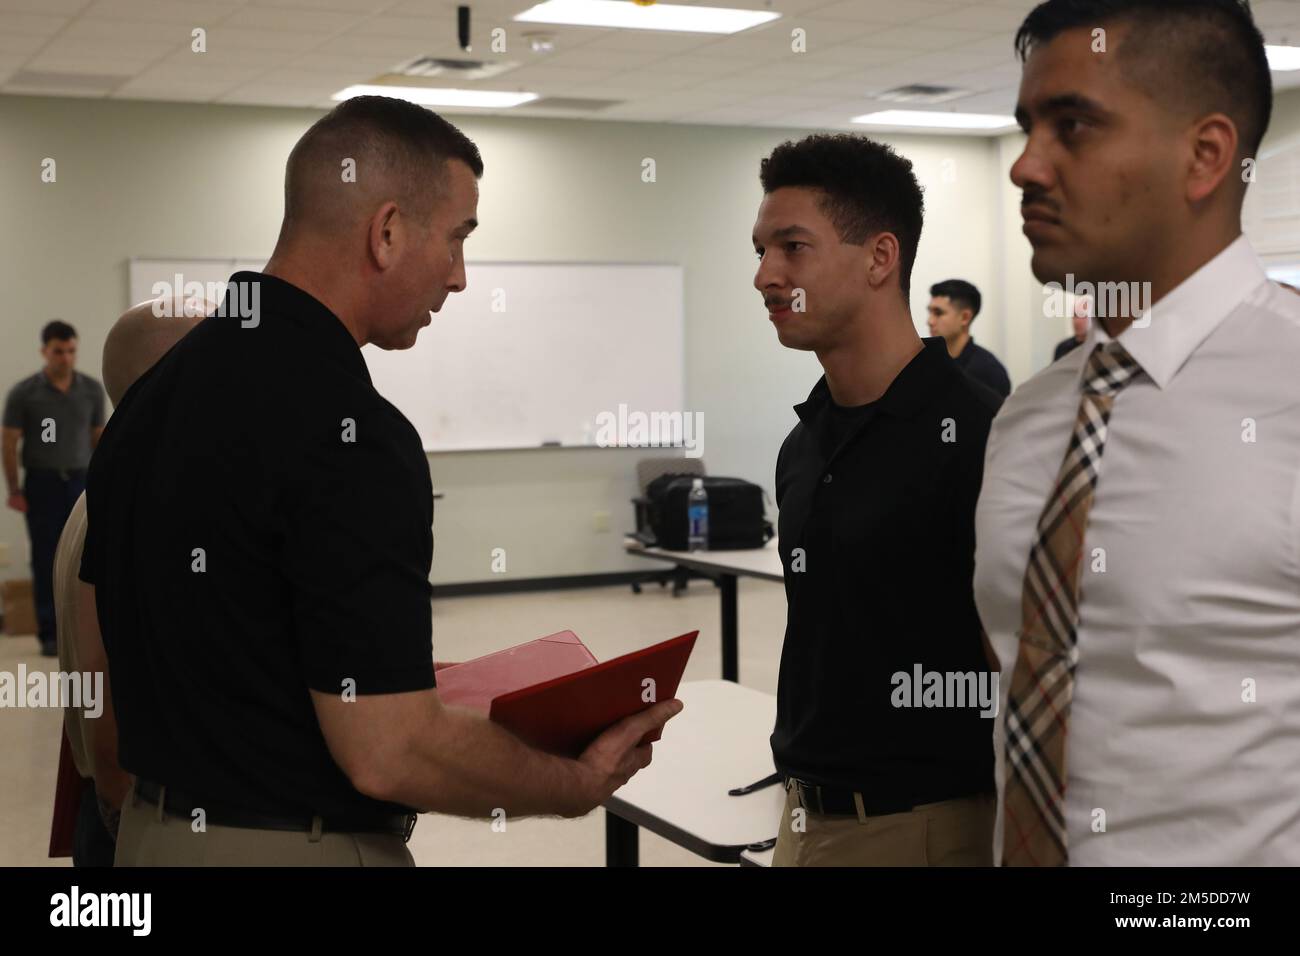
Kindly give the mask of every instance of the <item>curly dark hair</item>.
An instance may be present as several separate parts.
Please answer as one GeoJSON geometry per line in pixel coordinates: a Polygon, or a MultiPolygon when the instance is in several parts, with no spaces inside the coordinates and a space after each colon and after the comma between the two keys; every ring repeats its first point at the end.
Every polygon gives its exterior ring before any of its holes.
{"type": "Polygon", "coordinates": [[[899,283],[905,299],[910,293],[910,279],[923,224],[924,200],[910,160],[898,155],[890,146],[856,134],[813,134],[797,142],[784,141],[760,162],[760,179],[765,195],[783,187],[805,187],[821,191],[819,206],[833,224],[842,242],[861,245],[871,236],[885,231],[894,235],[900,247],[899,283]]]}

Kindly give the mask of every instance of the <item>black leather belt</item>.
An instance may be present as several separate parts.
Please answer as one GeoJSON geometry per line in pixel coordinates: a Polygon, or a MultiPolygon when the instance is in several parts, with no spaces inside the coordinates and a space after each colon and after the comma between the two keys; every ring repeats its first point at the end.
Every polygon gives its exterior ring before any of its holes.
{"type": "MultiPolygon", "coordinates": [[[[854,790],[823,786],[793,777],[786,777],[786,789],[794,789],[800,805],[811,812],[822,814],[857,816],[859,812],[854,790]]],[[[856,797],[862,799],[863,813],[868,816],[885,815],[910,811],[917,804],[903,798],[878,798],[865,793],[856,793],[856,797]]]]}
{"type": "MultiPolygon", "coordinates": [[[[190,820],[194,809],[202,809],[206,821],[218,826],[279,831],[311,832],[315,830],[315,818],[308,816],[282,816],[262,813],[217,802],[202,800],[168,786],[164,787],[150,781],[137,778],[134,793],[156,807],[162,798],[164,812],[190,820]]],[[[411,814],[320,817],[320,832],[381,833],[400,836],[408,843],[418,816],[411,814]]]]}

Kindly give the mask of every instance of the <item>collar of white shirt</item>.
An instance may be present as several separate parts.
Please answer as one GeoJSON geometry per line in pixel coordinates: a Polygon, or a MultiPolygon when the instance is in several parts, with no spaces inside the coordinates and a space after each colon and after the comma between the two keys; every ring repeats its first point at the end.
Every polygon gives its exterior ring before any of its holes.
{"type": "MultiPolygon", "coordinates": [[[[1263,265],[1243,233],[1148,310],[1149,323],[1131,325],[1118,336],[1127,351],[1157,386],[1163,390],[1195,351],[1213,332],[1222,321],[1267,278],[1263,265]]],[[[1112,340],[1099,322],[1093,321],[1081,351],[1085,357],[1080,366],[1080,388],[1088,364],[1086,359],[1096,346],[1112,340]]]]}

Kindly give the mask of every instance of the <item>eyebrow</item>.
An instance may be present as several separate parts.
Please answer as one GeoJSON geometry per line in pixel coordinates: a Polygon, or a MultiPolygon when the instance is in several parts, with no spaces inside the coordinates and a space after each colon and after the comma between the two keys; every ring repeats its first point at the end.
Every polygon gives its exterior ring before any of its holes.
{"type": "MultiPolygon", "coordinates": [[[[1080,111],[1103,117],[1110,114],[1099,102],[1079,93],[1070,92],[1050,97],[1041,103],[1037,111],[1041,114],[1048,115],[1069,111],[1080,111]]],[[[1029,125],[1030,111],[1021,104],[1017,104],[1014,115],[1018,124],[1023,128],[1029,125]]]]}
{"type": "MultiPolygon", "coordinates": [[[[778,240],[789,238],[795,236],[815,236],[812,231],[804,227],[797,225],[789,225],[773,231],[772,238],[778,240]]],[[[752,236],[752,242],[756,247],[759,243],[756,236],[752,236]]]]}

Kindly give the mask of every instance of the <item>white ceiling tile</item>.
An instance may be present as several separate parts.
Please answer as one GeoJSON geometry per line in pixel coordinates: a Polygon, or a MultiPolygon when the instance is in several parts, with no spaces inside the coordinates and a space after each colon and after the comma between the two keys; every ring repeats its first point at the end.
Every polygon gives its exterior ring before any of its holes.
{"type": "Polygon", "coordinates": [[[0,55],[29,55],[35,52],[49,42],[47,38],[39,36],[12,34],[0,32],[0,55]]]}
{"type": "Polygon", "coordinates": [[[275,53],[297,53],[314,48],[330,38],[330,34],[302,31],[279,31],[226,27],[222,26],[209,30],[207,36],[207,49],[212,50],[220,48],[247,50],[263,50],[275,53]]]}
{"type": "Polygon", "coordinates": [[[1005,34],[1009,40],[1015,33],[1025,18],[1028,8],[1023,10],[989,5],[981,3],[970,7],[947,11],[939,15],[915,20],[912,25],[924,28],[933,27],[947,29],[969,30],[974,32],[995,33],[1005,34]]]}
{"type": "Polygon", "coordinates": [[[350,12],[368,15],[374,12],[377,5],[383,7],[387,0],[256,0],[257,5],[272,8],[283,8],[308,11],[313,10],[322,10],[340,12],[350,12]]]}
{"type": "Polygon", "coordinates": [[[931,2],[927,0],[909,0],[902,2],[895,0],[843,0],[816,9],[817,16],[826,18],[860,20],[876,23],[892,24],[910,22],[927,16],[939,16],[952,11],[953,5],[931,2]]]}
{"type": "Polygon", "coordinates": [[[536,58],[537,64],[569,68],[606,70],[637,68],[663,58],[653,53],[635,53],[628,51],[620,51],[589,49],[578,47],[567,51],[562,50],[536,58]]]}
{"type": "Polygon", "coordinates": [[[710,57],[697,52],[673,56],[660,58],[651,62],[648,68],[657,71],[697,75],[716,76],[745,71],[751,65],[731,58],[710,57]]]}
{"type": "Polygon", "coordinates": [[[250,5],[240,8],[223,21],[224,26],[247,29],[299,31],[308,26],[312,32],[323,33],[341,32],[359,23],[363,16],[357,12],[347,13],[318,10],[305,11],[286,8],[270,8],[250,5]]]}
{"type": "MultiPolygon", "coordinates": [[[[624,90],[637,90],[651,97],[661,91],[677,90],[697,86],[702,78],[697,74],[674,73],[669,71],[659,71],[652,69],[625,71],[613,75],[607,80],[610,84],[624,90]]],[[[592,94],[600,92],[597,87],[592,94]]]]}
{"type": "Polygon", "coordinates": [[[47,37],[52,35],[71,21],[69,17],[6,11],[0,10],[0,33],[4,33],[47,37]]]}
{"type": "Polygon", "coordinates": [[[0,11],[53,15],[72,16],[78,13],[90,4],[93,0],[0,0],[0,11]]]}
{"type": "Polygon", "coordinates": [[[282,65],[299,71],[326,74],[351,75],[356,74],[375,75],[389,71],[394,65],[393,58],[383,55],[347,55],[323,53],[315,50],[298,56],[287,58],[279,58],[282,65]]]}
{"type": "Polygon", "coordinates": [[[152,65],[153,60],[147,58],[131,59],[102,53],[98,56],[86,56],[70,57],[50,54],[44,52],[28,60],[24,65],[24,69],[39,72],[112,76],[117,75],[125,77],[133,76],[152,65]]]}
{"type": "Polygon", "coordinates": [[[165,23],[201,27],[220,22],[239,9],[241,0],[97,0],[83,11],[82,18],[86,20],[103,21],[131,21],[165,23]]]}
{"type": "Polygon", "coordinates": [[[380,37],[362,37],[348,34],[323,41],[316,49],[323,54],[348,55],[352,53],[370,56],[390,56],[395,63],[431,52],[421,38],[380,37]]]}
{"type": "Polygon", "coordinates": [[[896,27],[891,29],[873,34],[871,38],[872,45],[909,50],[924,51],[948,49],[985,39],[982,35],[964,31],[911,27],[896,27]]]}
{"type": "MultiPolygon", "coordinates": [[[[352,31],[356,36],[416,37],[456,44],[458,39],[456,23],[454,17],[446,24],[422,18],[378,16],[360,20],[352,31]]],[[[473,29],[471,39],[476,45],[480,44],[487,50],[491,34],[472,20],[473,29]]]]}
{"type": "Polygon", "coordinates": [[[587,45],[594,49],[611,50],[630,50],[634,52],[651,52],[666,56],[698,49],[715,41],[715,36],[701,34],[665,33],[650,31],[620,30],[610,30],[604,35],[593,40],[587,45]]]}

